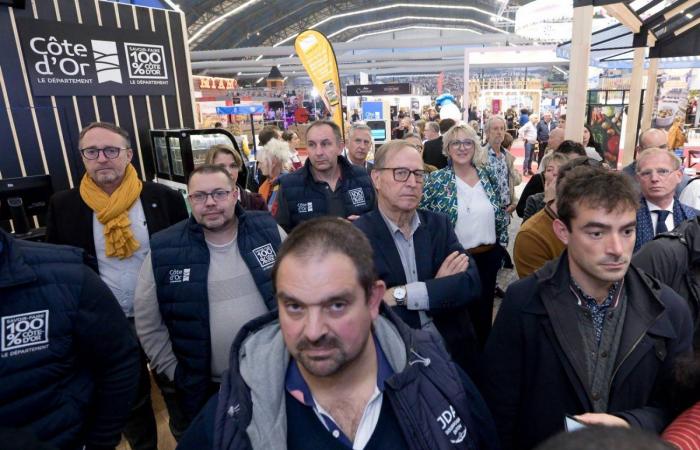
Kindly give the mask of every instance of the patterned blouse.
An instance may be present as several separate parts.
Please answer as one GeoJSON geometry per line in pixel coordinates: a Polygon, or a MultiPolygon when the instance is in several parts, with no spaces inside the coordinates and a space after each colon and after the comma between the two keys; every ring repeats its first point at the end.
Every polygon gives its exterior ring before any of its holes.
{"type": "MultiPolygon", "coordinates": [[[[424,192],[420,207],[428,210],[445,213],[449,216],[451,222],[454,227],[457,221],[458,205],[455,175],[451,165],[444,168],[428,174],[424,186],[424,192]]],[[[495,213],[496,235],[499,243],[505,247],[508,243],[508,222],[506,213],[501,204],[501,188],[492,169],[486,166],[476,168],[479,178],[495,213]]]]}
{"type": "Polygon", "coordinates": [[[488,149],[488,164],[489,166],[495,174],[497,180],[500,187],[501,204],[507,206],[511,204],[509,184],[509,172],[505,154],[502,151],[499,158],[489,144],[488,149]]]}

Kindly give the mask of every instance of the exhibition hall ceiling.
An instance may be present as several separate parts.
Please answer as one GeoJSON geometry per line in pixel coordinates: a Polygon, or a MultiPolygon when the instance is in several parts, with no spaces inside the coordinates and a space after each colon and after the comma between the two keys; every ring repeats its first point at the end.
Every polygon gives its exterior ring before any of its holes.
{"type": "Polygon", "coordinates": [[[178,5],[186,15],[191,50],[205,50],[282,45],[292,40],[294,35],[306,28],[312,27],[331,37],[333,42],[345,42],[359,36],[395,29],[421,29],[461,29],[474,34],[513,32],[515,12],[519,6],[528,3],[532,0],[466,0],[410,1],[362,0],[343,1],[295,0],[178,0],[178,5]]]}

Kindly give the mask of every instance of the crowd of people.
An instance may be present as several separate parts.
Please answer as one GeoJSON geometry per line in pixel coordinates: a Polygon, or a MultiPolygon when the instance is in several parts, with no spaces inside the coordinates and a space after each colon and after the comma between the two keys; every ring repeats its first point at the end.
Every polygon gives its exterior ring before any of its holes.
{"type": "Polygon", "coordinates": [[[158,448],[150,386],[153,379],[166,403],[170,430],[182,449],[423,449],[700,448],[700,218],[700,184],[686,178],[663,130],[643,130],[635,162],[621,171],[610,169],[587,133],[578,141],[564,140],[564,118],[525,116],[519,133],[526,150],[522,168],[517,166],[505,116],[492,115],[480,135],[471,125],[433,116],[419,127],[407,116],[395,138],[375,149],[370,127],[358,120],[345,135],[334,121],[314,121],[306,130],[306,161],[297,152],[299,136],[270,127],[262,129],[255,173],[245,177],[244,155],[232,146],[216,145],[188,178],[186,199],[168,187],[137,178],[129,133],[112,123],[98,122],[83,128],[77,142],[86,171],[78,187],[52,196],[47,221],[47,243],[26,242],[0,230],[0,310],[2,318],[0,448],[114,449],[123,434],[133,450],[158,448]],[[508,287],[496,312],[497,273],[513,262],[520,279],[508,287]],[[513,236],[512,214],[524,218],[513,236]],[[530,177],[518,198],[523,177],[530,177]]]}

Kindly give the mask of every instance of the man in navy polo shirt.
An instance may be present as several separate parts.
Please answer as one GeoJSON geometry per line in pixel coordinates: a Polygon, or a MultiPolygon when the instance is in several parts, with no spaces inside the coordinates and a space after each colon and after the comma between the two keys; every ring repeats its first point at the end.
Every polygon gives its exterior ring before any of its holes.
{"type": "Polygon", "coordinates": [[[309,221],[297,227],[281,248],[272,276],[279,310],[249,322],[236,337],[231,352],[230,371],[223,381],[219,395],[211,400],[181,440],[179,448],[254,449],[484,449],[499,448],[491,416],[471,381],[451,360],[435,334],[409,328],[381,303],[386,286],[374,273],[371,247],[366,237],[345,220],[327,217],[309,221]]]}

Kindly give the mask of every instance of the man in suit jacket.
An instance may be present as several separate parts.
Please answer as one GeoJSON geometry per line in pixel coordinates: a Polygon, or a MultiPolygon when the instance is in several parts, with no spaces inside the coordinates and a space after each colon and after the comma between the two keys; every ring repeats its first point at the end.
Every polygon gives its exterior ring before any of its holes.
{"type": "MultiPolygon", "coordinates": [[[[429,164],[441,169],[448,165],[447,158],[443,152],[443,146],[442,135],[434,139],[426,141],[424,145],[423,159],[426,164],[429,164]]],[[[444,134],[457,123],[452,119],[442,119],[439,123],[440,133],[444,134]]]]}
{"type": "Polygon", "coordinates": [[[683,221],[695,217],[697,213],[694,209],[681,203],[676,195],[676,188],[681,181],[682,175],[680,167],[681,162],[674,154],[665,149],[657,148],[648,148],[637,157],[636,176],[640,186],[642,197],[637,215],[636,241],[634,248],[635,252],[641,248],[645,243],[650,241],[658,234],[672,230],[683,221]]]}
{"type": "MultiPolygon", "coordinates": [[[[47,222],[47,240],[51,243],[80,247],[93,258],[91,264],[114,294],[132,326],[134,322],[133,299],[138,273],[145,256],[149,252],[149,236],[188,217],[184,200],[178,192],[164,186],[139,180],[135,170],[130,163],[133,156],[128,132],[111,123],[95,122],[86,127],[80,132],[79,145],[86,172],[78,188],[56,193],[50,200],[47,222]]],[[[124,433],[133,449],[157,449],[157,431],[150,398],[150,384],[145,355],[142,355],[139,395],[124,433]]]]}
{"type": "Polygon", "coordinates": [[[367,235],[374,251],[375,269],[388,288],[384,298],[407,324],[415,328],[437,329],[442,336],[454,360],[469,372],[474,368],[475,334],[465,305],[480,298],[481,284],[476,266],[462,248],[446,215],[417,209],[422,193],[424,170],[420,155],[416,149],[403,141],[395,141],[383,145],[377,152],[372,177],[378,195],[378,208],[362,216],[353,223],[367,235]]]}

